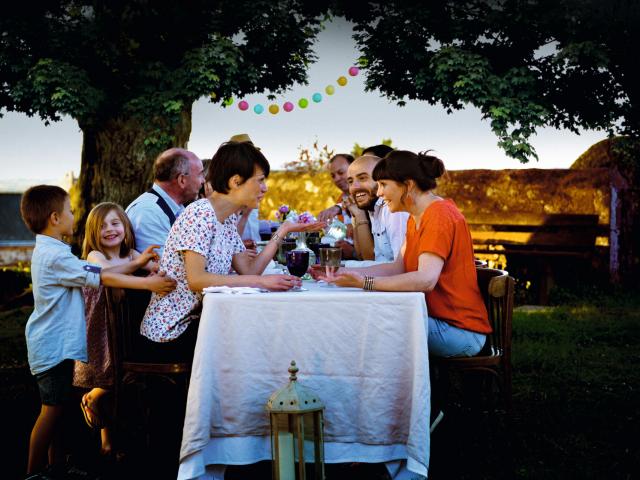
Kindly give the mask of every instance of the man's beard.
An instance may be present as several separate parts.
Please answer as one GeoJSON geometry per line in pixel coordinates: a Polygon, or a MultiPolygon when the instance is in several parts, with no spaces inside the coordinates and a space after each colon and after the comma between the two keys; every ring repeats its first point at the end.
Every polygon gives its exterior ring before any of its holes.
{"type": "MultiPolygon", "coordinates": [[[[376,195],[369,191],[364,190],[360,190],[362,191],[356,192],[356,194],[361,193],[367,193],[369,196],[369,201],[365,204],[360,206],[356,200],[356,205],[361,209],[369,211],[373,211],[378,198],[376,195]]],[[[355,200],[355,195],[353,197],[355,200]]]]}

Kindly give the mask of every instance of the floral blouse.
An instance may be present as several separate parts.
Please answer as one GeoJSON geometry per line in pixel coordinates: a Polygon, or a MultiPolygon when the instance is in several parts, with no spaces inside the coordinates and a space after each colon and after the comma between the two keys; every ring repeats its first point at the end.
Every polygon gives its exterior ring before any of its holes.
{"type": "Polygon", "coordinates": [[[163,296],[153,293],[141,325],[141,334],[153,341],[164,342],[174,340],[185,331],[191,320],[199,318],[203,293],[190,290],[187,282],[183,251],[187,250],[195,252],[206,258],[206,272],[222,275],[229,274],[233,255],[242,252],[245,248],[237,230],[237,215],[231,215],[222,223],[218,222],[214,209],[208,199],[201,199],[190,204],[176,220],[168,236],[159,269],[177,281],[176,288],[170,293],[163,296]]]}

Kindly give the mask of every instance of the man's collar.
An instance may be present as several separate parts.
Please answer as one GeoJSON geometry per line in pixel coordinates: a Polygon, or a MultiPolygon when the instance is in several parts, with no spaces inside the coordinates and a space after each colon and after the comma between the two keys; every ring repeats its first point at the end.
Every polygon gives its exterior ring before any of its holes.
{"type": "Polygon", "coordinates": [[[160,194],[163,199],[167,202],[171,209],[175,213],[181,212],[185,209],[184,205],[177,203],[159,184],[155,183],[152,186],[153,189],[160,194]]]}

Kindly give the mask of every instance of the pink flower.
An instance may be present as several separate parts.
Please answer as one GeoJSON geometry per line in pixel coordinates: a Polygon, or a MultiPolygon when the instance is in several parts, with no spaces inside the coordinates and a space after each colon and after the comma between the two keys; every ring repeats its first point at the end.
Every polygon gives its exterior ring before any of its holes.
{"type": "Polygon", "coordinates": [[[307,212],[304,212],[299,215],[298,219],[298,223],[303,223],[305,224],[314,222],[316,219],[311,213],[307,212]]]}

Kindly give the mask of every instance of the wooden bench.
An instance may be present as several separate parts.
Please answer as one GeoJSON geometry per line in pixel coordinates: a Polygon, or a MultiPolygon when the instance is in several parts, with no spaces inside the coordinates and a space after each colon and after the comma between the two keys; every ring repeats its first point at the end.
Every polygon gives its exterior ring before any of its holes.
{"type": "Polygon", "coordinates": [[[572,259],[589,262],[598,257],[607,256],[608,250],[609,225],[599,224],[598,214],[536,214],[528,212],[507,212],[503,216],[474,214],[467,218],[476,254],[496,254],[505,255],[508,266],[525,261],[533,263],[538,272],[539,292],[538,301],[543,304],[548,302],[549,291],[553,284],[553,280],[558,268],[566,268],[567,262],[560,259],[572,259]]]}

